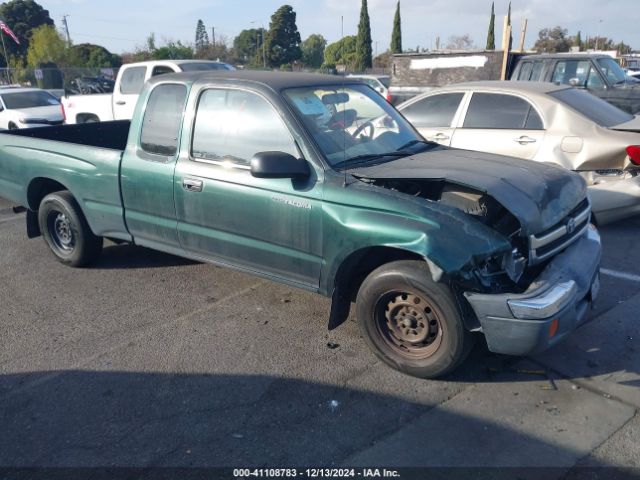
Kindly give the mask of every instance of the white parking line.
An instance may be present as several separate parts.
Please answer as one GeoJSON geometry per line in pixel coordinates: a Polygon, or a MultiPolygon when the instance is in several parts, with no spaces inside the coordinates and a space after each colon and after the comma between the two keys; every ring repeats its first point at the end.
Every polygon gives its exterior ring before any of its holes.
{"type": "Polygon", "coordinates": [[[616,270],[605,269],[601,268],[600,271],[601,274],[617,278],[636,282],[640,282],[640,275],[637,275],[624,272],[614,271],[616,270]]]}
{"type": "Polygon", "coordinates": [[[11,222],[9,221],[14,221],[17,219],[21,219],[24,217],[20,215],[21,216],[14,216],[7,218],[0,218],[0,223],[11,222]]]}

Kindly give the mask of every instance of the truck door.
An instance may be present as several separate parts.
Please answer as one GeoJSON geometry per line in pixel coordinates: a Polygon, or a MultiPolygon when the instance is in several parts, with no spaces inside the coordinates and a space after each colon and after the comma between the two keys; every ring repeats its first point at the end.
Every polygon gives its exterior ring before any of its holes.
{"type": "Polygon", "coordinates": [[[180,253],[174,199],[174,174],[179,136],[187,93],[186,85],[171,83],[160,83],[152,90],[149,96],[142,121],[133,121],[130,131],[141,131],[137,145],[129,145],[124,153],[121,170],[121,187],[127,227],[137,244],[175,253],[180,253]]]}
{"type": "Polygon", "coordinates": [[[318,288],[322,256],[321,213],[322,171],[311,166],[312,176],[303,180],[255,178],[250,173],[250,159],[258,152],[279,151],[301,156],[287,124],[273,105],[267,98],[256,92],[231,88],[206,88],[199,94],[194,122],[188,139],[184,139],[175,175],[175,193],[179,240],[184,250],[194,256],[284,280],[309,289],[318,288]]]}
{"type": "Polygon", "coordinates": [[[499,93],[474,92],[469,102],[462,126],[456,129],[453,135],[451,143],[451,147],[512,156],[525,159],[534,159],[539,149],[545,134],[542,118],[537,111],[529,101],[519,96],[499,93]]]}
{"type": "Polygon", "coordinates": [[[137,66],[124,66],[119,77],[119,81],[114,90],[113,97],[113,110],[115,120],[131,119],[140,93],[145,83],[147,72],[147,66],[143,65],[137,66]]]}

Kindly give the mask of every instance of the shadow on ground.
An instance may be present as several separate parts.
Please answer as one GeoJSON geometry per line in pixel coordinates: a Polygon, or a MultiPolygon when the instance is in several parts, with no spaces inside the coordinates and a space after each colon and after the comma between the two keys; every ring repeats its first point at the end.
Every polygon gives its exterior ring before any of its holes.
{"type": "MultiPolygon", "coordinates": [[[[0,376],[0,468],[35,468],[26,476],[41,479],[42,468],[68,468],[64,475],[68,480],[86,475],[84,468],[96,468],[96,474],[108,467],[124,467],[113,471],[109,478],[140,478],[126,468],[166,468],[339,466],[347,458],[366,449],[431,410],[435,406],[405,401],[396,397],[296,380],[263,376],[168,374],[85,371],[62,371],[0,376]]],[[[437,423],[451,426],[445,431],[423,433],[433,438],[428,451],[415,450],[413,454],[429,467],[473,467],[474,478],[517,478],[540,478],[542,472],[547,479],[565,475],[575,461],[577,453],[487,421],[441,410],[437,423]],[[506,446],[502,451],[483,450],[483,445],[496,443],[487,436],[506,446]],[[478,446],[472,452],[456,446],[468,446],[475,438],[478,446]]],[[[470,470],[443,469],[430,472],[429,478],[468,478],[470,470]]],[[[605,477],[593,476],[589,478],[614,478],[625,471],[607,468],[605,477]]],[[[2,478],[19,478],[20,470],[9,470],[2,478]]],[[[393,464],[393,458],[379,458],[380,466],[393,464]]]]}

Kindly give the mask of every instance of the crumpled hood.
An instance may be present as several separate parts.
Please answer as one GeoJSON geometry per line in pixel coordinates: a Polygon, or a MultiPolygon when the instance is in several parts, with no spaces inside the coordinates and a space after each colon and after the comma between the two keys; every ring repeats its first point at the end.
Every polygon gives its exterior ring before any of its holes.
{"type": "Polygon", "coordinates": [[[473,151],[437,147],[430,151],[373,166],[349,169],[350,173],[357,177],[376,179],[426,179],[441,180],[475,189],[489,195],[501,204],[518,219],[525,234],[536,234],[545,231],[558,223],[572,211],[586,197],[586,184],[580,176],[557,166],[509,157],[473,151]]]}

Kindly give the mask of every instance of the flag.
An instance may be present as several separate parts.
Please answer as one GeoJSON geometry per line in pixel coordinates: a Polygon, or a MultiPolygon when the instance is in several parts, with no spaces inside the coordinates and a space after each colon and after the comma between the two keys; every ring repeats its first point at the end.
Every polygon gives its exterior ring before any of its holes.
{"type": "Polygon", "coordinates": [[[8,35],[18,44],[20,44],[20,42],[17,37],[12,30],[8,27],[4,21],[0,20],[0,30],[1,30],[8,35]]]}

